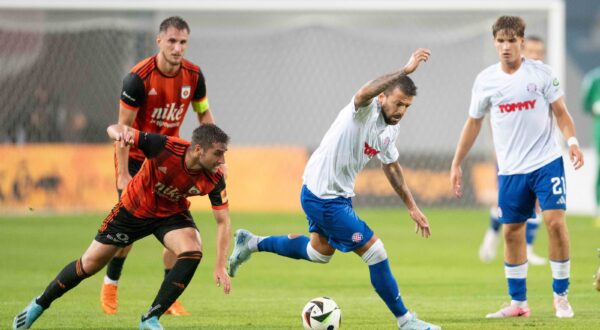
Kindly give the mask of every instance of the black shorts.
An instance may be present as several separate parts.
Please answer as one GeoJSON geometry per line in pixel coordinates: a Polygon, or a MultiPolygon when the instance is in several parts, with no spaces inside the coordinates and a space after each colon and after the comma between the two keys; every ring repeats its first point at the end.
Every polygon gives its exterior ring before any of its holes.
{"type": "MultiPolygon", "coordinates": [[[[138,160],[130,158],[128,160],[128,171],[131,177],[134,177],[139,171],[144,161],[142,160],[138,160]]],[[[119,172],[118,171],[117,169],[118,165],[116,157],[116,153],[115,155],[115,173],[119,172]]],[[[118,189],[117,188],[118,198],[120,199],[122,194],[122,190],[118,189]]],[[[116,180],[115,183],[116,185],[116,180]]]]}
{"type": "Polygon", "coordinates": [[[127,246],[140,239],[152,234],[162,243],[165,235],[172,230],[191,227],[197,229],[189,210],[164,218],[155,218],[145,219],[136,217],[126,210],[123,206],[121,202],[118,202],[109,215],[106,217],[98,231],[95,240],[101,243],[123,247],[127,246]]]}

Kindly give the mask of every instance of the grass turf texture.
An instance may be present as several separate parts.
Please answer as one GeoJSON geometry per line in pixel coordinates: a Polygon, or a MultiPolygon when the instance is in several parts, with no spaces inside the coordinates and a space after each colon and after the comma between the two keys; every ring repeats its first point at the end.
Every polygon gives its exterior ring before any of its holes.
{"type": "MultiPolygon", "coordinates": [[[[526,319],[485,320],[485,314],[496,310],[508,299],[500,246],[498,258],[492,264],[483,264],[478,260],[477,251],[488,222],[486,211],[434,210],[426,211],[432,226],[432,237],[425,240],[414,234],[414,225],[404,210],[386,210],[364,209],[357,212],[382,239],[386,247],[391,266],[407,306],[421,318],[449,329],[600,329],[600,294],[591,286],[592,276],[599,264],[595,249],[599,247],[600,228],[595,226],[591,218],[570,216],[568,220],[571,238],[571,276],[570,299],[576,314],[574,320],[556,319],[552,308],[551,275],[549,266],[529,266],[528,295],[532,316],[526,319]]],[[[215,224],[210,212],[194,215],[203,240],[204,257],[193,280],[181,299],[193,316],[181,317],[163,316],[160,322],[168,329],[301,329],[300,313],[305,303],[315,296],[328,296],[334,299],[342,310],[342,329],[396,329],[395,320],[371,287],[367,267],[357,255],[338,253],[327,266],[288,259],[265,253],[253,255],[251,260],[239,269],[230,295],[225,296],[212,280],[215,254],[215,224]]],[[[104,215],[0,217],[0,267],[0,328],[9,328],[13,318],[34,296],[39,295],[65,264],[79,257],[89,245],[104,215]]],[[[140,315],[148,309],[163,278],[161,246],[153,236],[136,243],[125,265],[119,292],[120,310],[116,316],[103,315],[99,306],[99,292],[104,270],[82,283],[53,304],[34,325],[34,329],[131,329],[137,327],[140,315]]],[[[290,233],[306,233],[306,223],[302,214],[234,214],[232,218],[232,230],[242,227],[263,235],[278,235],[290,233]]],[[[547,237],[543,224],[535,246],[536,253],[546,256],[547,237]]]]}

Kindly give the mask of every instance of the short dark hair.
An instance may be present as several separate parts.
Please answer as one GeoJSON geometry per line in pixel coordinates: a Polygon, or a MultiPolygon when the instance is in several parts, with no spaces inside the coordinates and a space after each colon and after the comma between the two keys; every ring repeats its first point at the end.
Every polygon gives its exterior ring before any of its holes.
{"type": "Polygon", "coordinates": [[[384,95],[388,96],[392,93],[394,89],[398,88],[404,94],[407,96],[416,96],[417,94],[417,88],[413,80],[408,76],[404,75],[399,78],[397,82],[389,87],[384,91],[384,95]]]}
{"type": "Polygon", "coordinates": [[[507,32],[510,31],[514,32],[518,37],[524,37],[525,29],[526,25],[524,20],[520,17],[516,16],[502,16],[497,19],[492,28],[493,34],[494,39],[498,32],[503,30],[507,32]]]}
{"type": "Polygon", "coordinates": [[[191,144],[192,146],[199,145],[205,150],[210,148],[216,143],[222,143],[229,144],[230,137],[221,129],[217,125],[207,123],[201,125],[194,130],[192,134],[191,144]]]}
{"type": "Polygon", "coordinates": [[[174,27],[178,30],[185,30],[189,33],[191,32],[189,27],[186,21],[182,18],[178,16],[171,16],[162,21],[159,27],[159,33],[167,31],[169,27],[174,27]]]}

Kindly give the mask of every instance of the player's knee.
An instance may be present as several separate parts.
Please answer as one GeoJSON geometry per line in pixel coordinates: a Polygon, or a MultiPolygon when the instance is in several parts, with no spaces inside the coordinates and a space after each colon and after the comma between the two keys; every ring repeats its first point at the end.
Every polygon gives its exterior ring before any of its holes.
{"type": "Polygon", "coordinates": [[[546,223],[549,237],[550,240],[555,242],[559,242],[563,241],[568,240],[568,233],[566,225],[563,221],[558,220],[554,221],[551,221],[546,223]]]}
{"type": "Polygon", "coordinates": [[[373,244],[361,257],[364,261],[366,263],[370,266],[381,262],[387,260],[387,253],[381,240],[377,239],[373,244]]]}
{"type": "Polygon", "coordinates": [[[77,264],[77,271],[80,277],[86,278],[95,274],[103,268],[107,263],[103,260],[96,259],[88,257],[89,256],[83,255],[79,260],[77,264]]]}
{"type": "Polygon", "coordinates": [[[201,251],[197,250],[198,251],[191,251],[183,252],[177,255],[177,261],[181,261],[180,260],[198,264],[201,261],[203,254],[201,251]]]}
{"type": "Polygon", "coordinates": [[[310,243],[308,244],[307,245],[307,254],[309,258],[312,262],[319,263],[328,263],[334,255],[324,255],[319,252],[313,248],[310,243]]]}

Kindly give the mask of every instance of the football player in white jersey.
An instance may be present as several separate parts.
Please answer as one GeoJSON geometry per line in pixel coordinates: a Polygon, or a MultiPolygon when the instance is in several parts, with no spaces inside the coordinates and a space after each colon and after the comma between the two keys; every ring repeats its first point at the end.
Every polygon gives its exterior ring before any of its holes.
{"type": "Polygon", "coordinates": [[[354,252],[361,257],[368,266],[373,287],[396,318],[399,329],[439,329],[441,328],[418,319],[404,305],[396,282],[391,272],[384,245],[363,220],[358,217],[352,207],[355,176],[375,155],[383,162],[383,170],[392,186],[407,207],[410,215],[416,224],[416,232],[420,231],[423,237],[431,235],[428,220],[417,206],[407,185],[399,162],[396,141],[399,131],[398,124],[410,106],[416,93],[416,87],[408,75],[431,56],[428,49],[417,49],[403,69],[384,75],[369,82],[359,89],[350,102],[339,114],[325,135],[319,147],[311,156],[305,169],[301,194],[301,203],[307,217],[310,236],[293,235],[260,237],[242,229],[236,231],[234,250],[229,259],[229,275],[234,276],[238,268],[254,252],[269,252],[290,258],[301,259],[317,263],[328,263],[335,251],[354,252]]]}
{"type": "MultiPolygon", "coordinates": [[[[490,224],[485,234],[481,245],[479,249],[479,257],[484,262],[490,262],[495,259],[499,241],[501,225],[498,220],[497,208],[497,204],[490,209],[490,224]]],[[[527,257],[529,265],[543,265],[547,264],[546,258],[536,255],[533,250],[533,244],[537,235],[539,227],[542,221],[541,211],[537,202],[536,204],[534,216],[528,219],[526,225],[526,239],[527,257]]],[[[523,57],[533,60],[543,61],[545,56],[545,44],[542,38],[534,35],[530,35],[525,38],[523,50],[523,57]]]]}
{"type": "Polygon", "coordinates": [[[525,221],[531,217],[536,198],[539,202],[548,231],[549,241],[549,258],[552,271],[555,313],[557,317],[573,317],[574,313],[567,299],[570,269],[569,252],[569,238],[565,219],[566,195],[563,162],[560,149],[555,140],[555,122],[567,140],[569,157],[576,170],[585,163],[575,135],[575,126],[566,106],[563,94],[558,81],[549,67],[540,62],[523,58],[521,52],[524,40],[525,23],[521,17],[501,16],[492,27],[494,43],[500,62],[485,69],[477,77],[473,87],[469,116],[463,128],[451,167],[451,183],[456,197],[462,196],[462,175],[461,164],[478,136],[485,114],[490,114],[495,150],[497,155],[499,191],[498,200],[498,217],[504,228],[505,252],[505,272],[512,303],[498,311],[487,315],[488,318],[530,316],[526,295],[527,262],[525,232],[525,221]]]}

